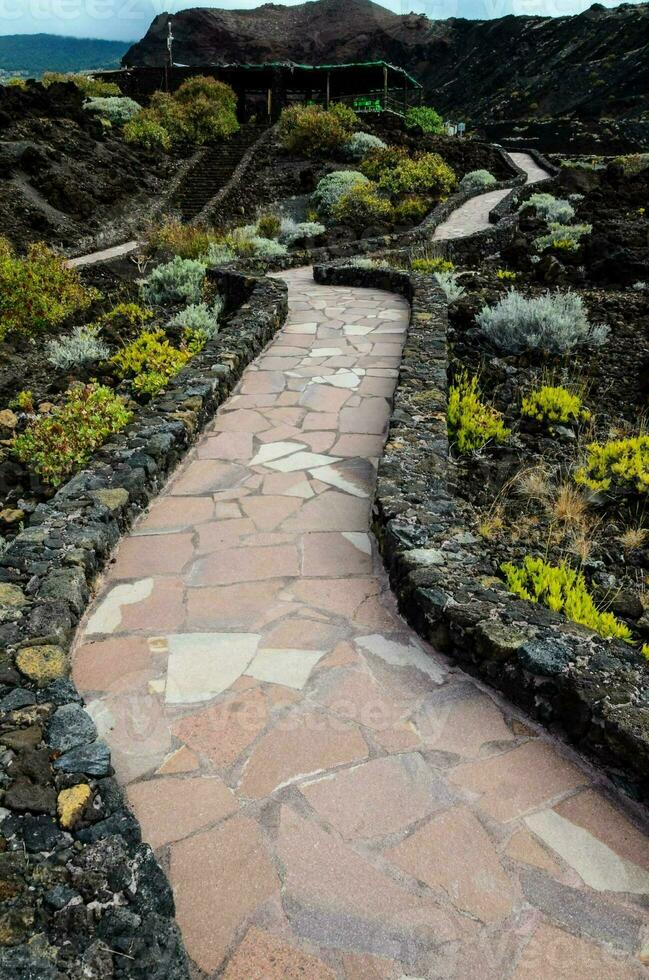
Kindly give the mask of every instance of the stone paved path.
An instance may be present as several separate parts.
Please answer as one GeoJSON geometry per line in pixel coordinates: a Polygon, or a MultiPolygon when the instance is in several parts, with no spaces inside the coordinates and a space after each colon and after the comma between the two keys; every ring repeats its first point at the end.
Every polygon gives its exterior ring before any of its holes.
{"type": "Polygon", "coordinates": [[[80,268],[92,265],[115,258],[121,257],[132,253],[139,248],[141,242],[134,240],[129,241],[129,242],[69,260],[67,264],[71,268],[80,268]]]}
{"type": "MultiPolygon", "coordinates": [[[[434,232],[433,239],[438,240],[461,238],[490,226],[489,215],[492,209],[512,191],[509,189],[500,189],[479,195],[466,202],[454,211],[447,220],[438,226],[434,232]]],[[[510,153],[509,155],[521,169],[527,172],[529,184],[549,177],[548,173],[537,165],[531,156],[526,153],[510,153]]]]}
{"type": "Polygon", "coordinates": [[[416,638],[399,617],[369,529],[371,497],[409,314],[405,301],[383,292],[315,286],[309,269],[287,273],[291,312],[288,324],[253,365],[163,494],[124,542],[82,627],[74,654],[74,678],[111,749],[118,777],[174,888],[179,923],[198,976],[231,980],[430,980],[646,979],[642,955],[649,961],[649,841],[581,765],[416,638]]]}

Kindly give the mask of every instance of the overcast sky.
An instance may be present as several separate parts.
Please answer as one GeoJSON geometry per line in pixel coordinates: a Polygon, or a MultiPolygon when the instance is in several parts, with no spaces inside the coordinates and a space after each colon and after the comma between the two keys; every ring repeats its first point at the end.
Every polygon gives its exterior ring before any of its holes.
{"type": "MultiPolygon", "coordinates": [[[[93,37],[124,40],[137,39],[143,35],[154,17],[165,11],[173,13],[191,6],[216,7],[232,9],[248,9],[262,5],[258,0],[222,0],[218,2],[193,2],[189,0],[0,0],[0,34],[45,32],[82,37],[93,37]]],[[[382,5],[398,13],[421,12],[434,19],[456,16],[471,18],[489,18],[502,16],[508,13],[556,16],[580,12],[590,6],[591,0],[381,0],[382,5]]],[[[617,6],[616,0],[608,0],[604,5],[608,7],[617,6]]],[[[277,0],[289,5],[303,0],[277,0]]]]}

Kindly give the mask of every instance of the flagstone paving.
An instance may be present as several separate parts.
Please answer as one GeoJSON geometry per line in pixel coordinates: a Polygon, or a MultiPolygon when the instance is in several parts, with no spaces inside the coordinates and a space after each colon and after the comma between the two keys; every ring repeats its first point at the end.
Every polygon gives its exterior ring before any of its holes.
{"type": "Polygon", "coordinates": [[[649,839],[591,772],[417,638],[399,616],[369,529],[371,498],[408,320],[406,302],[374,290],[334,289],[314,284],[310,270],[287,272],[291,313],[286,327],[255,362],[166,489],[120,548],[81,631],[74,654],[74,676],[105,739],[133,809],[173,886],[179,923],[197,976],[233,980],[374,980],[547,978],[649,978],[649,839]]]}

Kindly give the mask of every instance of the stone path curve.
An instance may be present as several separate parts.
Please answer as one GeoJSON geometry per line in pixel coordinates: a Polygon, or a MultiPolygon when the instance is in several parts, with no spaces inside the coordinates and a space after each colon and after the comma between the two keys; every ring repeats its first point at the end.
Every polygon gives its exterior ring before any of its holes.
{"type": "Polygon", "coordinates": [[[289,287],[290,317],[284,328],[254,364],[165,490],[121,546],[82,628],[74,652],[74,678],[111,750],[118,777],[174,888],[178,919],[197,977],[332,980],[611,978],[649,977],[641,961],[648,920],[642,904],[649,892],[649,845],[645,836],[577,761],[420,641],[400,619],[368,527],[377,460],[382,450],[409,312],[404,300],[379,291],[316,286],[308,269],[283,273],[289,287]]]}

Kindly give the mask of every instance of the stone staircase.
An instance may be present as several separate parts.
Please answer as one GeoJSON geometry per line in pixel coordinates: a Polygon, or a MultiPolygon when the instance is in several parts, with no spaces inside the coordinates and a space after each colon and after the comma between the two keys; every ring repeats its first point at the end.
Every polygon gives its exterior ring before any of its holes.
{"type": "Polygon", "coordinates": [[[179,208],[184,222],[190,222],[202,211],[205,206],[227,183],[245,154],[249,149],[262,135],[266,126],[246,124],[237,133],[224,143],[217,146],[207,148],[205,153],[189,173],[180,188],[174,203],[179,208]]]}

